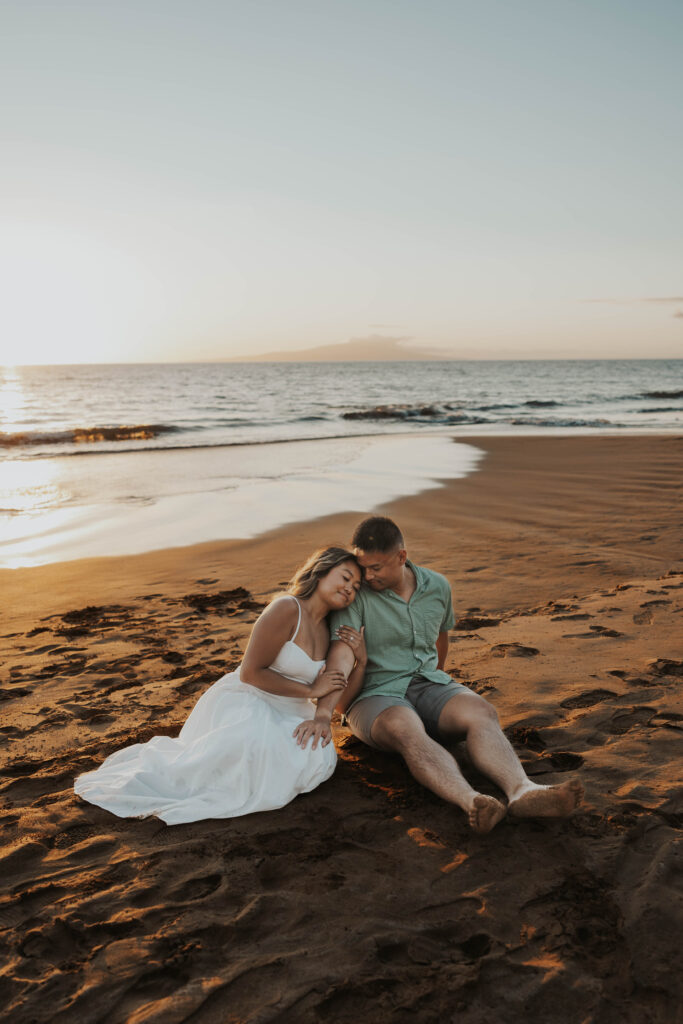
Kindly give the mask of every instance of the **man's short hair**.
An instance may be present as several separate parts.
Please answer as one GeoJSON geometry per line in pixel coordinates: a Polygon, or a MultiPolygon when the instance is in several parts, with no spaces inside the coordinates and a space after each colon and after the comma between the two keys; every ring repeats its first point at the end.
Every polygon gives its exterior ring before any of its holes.
{"type": "Polygon", "coordinates": [[[352,544],[355,548],[368,552],[374,551],[384,553],[403,548],[404,542],[401,532],[395,523],[388,518],[377,516],[363,520],[357,527],[353,535],[352,544]]]}

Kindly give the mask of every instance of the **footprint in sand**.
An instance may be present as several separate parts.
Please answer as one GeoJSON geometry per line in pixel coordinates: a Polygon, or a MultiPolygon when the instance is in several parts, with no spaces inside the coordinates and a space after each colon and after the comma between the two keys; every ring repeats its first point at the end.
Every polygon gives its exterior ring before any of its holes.
{"type": "Polygon", "coordinates": [[[173,901],[184,902],[189,902],[201,900],[217,891],[220,887],[222,883],[222,876],[219,874],[213,874],[203,877],[186,879],[183,883],[174,889],[168,894],[173,901]]]}
{"type": "Polygon", "coordinates": [[[562,921],[562,934],[555,948],[570,960],[574,959],[578,954],[582,957],[603,957],[608,950],[621,959],[627,959],[628,956],[622,931],[622,912],[611,891],[609,882],[595,875],[587,869],[579,869],[575,873],[567,875],[560,883],[542,895],[534,898],[533,905],[546,906],[552,913],[553,918],[559,916],[562,921]]]}
{"type": "Polygon", "coordinates": [[[35,776],[41,772],[50,768],[54,763],[53,759],[46,760],[26,761],[16,760],[12,763],[0,769],[0,776],[12,778],[19,778],[35,776]]]}
{"type": "Polygon", "coordinates": [[[652,717],[649,724],[654,726],[672,729],[682,731],[682,726],[675,723],[683,722],[683,715],[672,712],[659,712],[652,717]]]}
{"type": "Polygon", "coordinates": [[[560,702],[560,706],[567,709],[571,709],[586,708],[594,706],[604,701],[618,696],[615,692],[603,689],[596,689],[581,693],[573,697],[568,698],[560,702]]]}
{"type": "Polygon", "coordinates": [[[617,638],[623,636],[622,632],[599,625],[591,625],[588,632],[569,634],[563,634],[563,638],[577,638],[586,639],[609,638],[617,638]]]}
{"type": "Polygon", "coordinates": [[[591,614],[585,613],[577,613],[552,616],[550,621],[562,621],[585,620],[592,618],[591,614]]]}
{"type": "Polygon", "coordinates": [[[501,620],[484,616],[468,615],[457,619],[455,626],[455,630],[469,630],[481,628],[486,628],[498,626],[501,620]]]}
{"type": "Polygon", "coordinates": [[[572,771],[577,769],[584,764],[584,759],[582,756],[569,751],[555,751],[555,752],[543,754],[534,764],[534,768],[540,765],[549,764],[551,772],[559,772],[572,771]]]}
{"type": "Polygon", "coordinates": [[[183,664],[186,660],[186,656],[180,652],[172,651],[167,651],[159,655],[164,662],[171,664],[183,664]]]}
{"type": "Polygon", "coordinates": [[[659,677],[666,676],[683,677],[683,662],[660,658],[649,665],[649,670],[652,675],[659,677]]]}
{"type": "Polygon", "coordinates": [[[0,688],[0,701],[9,700],[28,695],[33,692],[32,689],[16,686],[11,689],[5,688],[0,688]]]}
{"type": "Polygon", "coordinates": [[[104,707],[101,703],[96,706],[86,706],[69,703],[64,703],[63,706],[65,710],[70,712],[73,717],[80,721],[92,724],[110,722],[115,720],[115,716],[110,713],[110,708],[104,707]]]}
{"type": "Polygon", "coordinates": [[[24,938],[19,948],[24,957],[43,959],[54,966],[60,965],[76,956],[84,954],[90,949],[91,939],[85,926],[58,917],[55,921],[29,931],[24,938]]]}
{"type": "Polygon", "coordinates": [[[673,685],[673,681],[683,677],[683,663],[669,659],[659,659],[650,664],[646,672],[641,676],[631,676],[626,670],[611,670],[609,674],[624,680],[631,686],[656,687],[664,687],[673,685]]]}
{"type": "Polygon", "coordinates": [[[474,960],[479,959],[485,956],[490,952],[492,943],[490,937],[485,933],[477,933],[460,944],[460,948],[462,952],[467,959],[474,960]]]}
{"type": "Polygon", "coordinates": [[[499,676],[488,677],[470,680],[463,678],[461,673],[461,681],[476,693],[481,694],[488,693],[497,689],[495,684],[498,680],[499,676]]]}
{"type": "MultiPolygon", "coordinates": [[[[683,815],[664,811],[660,808],[646,807],[634,801],[625,801],[619,805],[618,809],[609,815],[608,819],[611,824],[628,828],[638,824],[640,819],[645,818],[661,820],[675,829],[680,829],[683,824],[683,815]]],[[[677,861],[679,856],[675,853],[677,861]]],[[[676,870],[677,876],[680,871],[676,870]]]]}
{"type": "Polygon", "coordinates": [[[222,591],[211,594],[189,594],[182,597],[183,602],[202,614],[210,612],[227,615],[236,615],[239,611],[254,610],[262,610],[265,606],[262,602],[254,601],[250,592],[242,587],[237,587],[230,590],[222,591]]]}
{"type": "Polygon", "coordinates": [[[8,853],[0,858],[0,872],[5,880],[16,871],[23,872],[32,870],[31,864],[43,860],[47,852],[46,846],[32,839],[14,848],[8,853]]]}
{"type": "Polygon", "coordinates": [[[504,643],[493,646],[490,653],[494,656],[499,657],[535,657],[541,652],[536,648],[518,643],[504,643]]]}
{"type": "Polygon", "coordinates": [[[617,735],[622,735],[639,726],[648,726],[651,720],[657,713],[656,708],[645,706],[634,707],[625,712],[617,713],[607,724],[607,728],[610,733],[617,735]]]}
{"type": "Polygon", "coordinates": [[[532,751],[541,752],[546,749],[546,745],[536,728],[519,725],[505,730],[507,737],[514,743],[522,746],[532,751]]]}
{"type": "Polygon", "coordinates": [[[52,843],[53,848],[58,849],[67,849],[80,843],[87,839],[101,835],[102,830],[100,827],[86,824],[77,824],[66,829],[56,835],[52,843]]]}

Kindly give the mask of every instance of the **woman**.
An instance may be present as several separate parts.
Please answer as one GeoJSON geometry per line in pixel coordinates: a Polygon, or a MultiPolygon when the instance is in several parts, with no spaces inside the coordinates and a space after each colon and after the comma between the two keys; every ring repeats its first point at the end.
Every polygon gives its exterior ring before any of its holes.
{"type": "MultiPolygon", "coordinates": [[[[168,824],[229,817],[282,807],[300,793],[312,790],[331,775],[337,761],[327,717],[315,721],[312,700],[341,691],[346,684],[342,673],[327,672],[324,660],[330,641],[326,617],[331,610],[347,608],[354,600],[361,583],[361,572],[354,556],[342,548],[332,547],[316,552],[296,573],[283,596],[277,598],[264,610],[254,626],[241,667],[215,682],[199,699],[177,738],[159,736],[113,753],[98,769],[77,778],[74,791],[86,800],[123,817],[156,815],[168,824]],[[304,739],[299,727],[307,719],[304,739]]],[[[365,651],[361,633],[346,639],[357,655],[357,663],[348,683],[359,684],[364,671],[365,651]]]]}

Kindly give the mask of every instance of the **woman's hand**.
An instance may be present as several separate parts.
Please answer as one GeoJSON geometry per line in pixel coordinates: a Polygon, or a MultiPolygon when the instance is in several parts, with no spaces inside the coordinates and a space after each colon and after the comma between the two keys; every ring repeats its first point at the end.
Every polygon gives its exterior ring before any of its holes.
{"type": "Polygon", "coordinates": [[[364,638],[365,626],[361,626],[360,632],[356,630],[352,627],[347,625],[342,625],[336,630],[335,637],[349,646],[353,652],[357,663],[363,665],[367,664],[367,652],[364,638]]]}
{"type": "Polygon", "coordinates": [[[312,698],[320,698],[325,696],[330,693],[344,689],[347,684],[346,676],[341,672],[337,671],[327,670],[326,665],[323,665],[318,674],[314,683],[310,686],[309,695],[312,698]]]}
{"type": "Polygon", "coordinates": [[[329,717],[316,718],[315,719],[303,721],[296,728],[293,733],[298,745],[303,748],[306,748],[309,738],[313,740],[311,748],[313,750],[317,749],[319,741],[323,747],[328,745],[332,738],[331,726],[329,717]]]}

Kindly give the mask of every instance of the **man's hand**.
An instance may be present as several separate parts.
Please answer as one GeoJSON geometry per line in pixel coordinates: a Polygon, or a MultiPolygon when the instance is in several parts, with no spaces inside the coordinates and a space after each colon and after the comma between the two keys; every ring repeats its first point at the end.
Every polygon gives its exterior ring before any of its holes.
{"type": "Polygon", "coordinates": [[[449,647],[449,635],[447,631],[443,631],[439,633],[436,642],[436,647],[438,658],[437,668],[441,670],[445,670],[445,665],[449,647]]]}
{"type": "Polygon", "coordinates": [[[305,749],[309,739],[313,739],[311,749],[316,750],[320,741],[323,748],[331,742],[332,737],[331,724],[330,718],[325,716],[317,717],[312,720],[307,720],[303,721],[297,726],[292,735],[296,738],[297,745],[305,749]]]}

